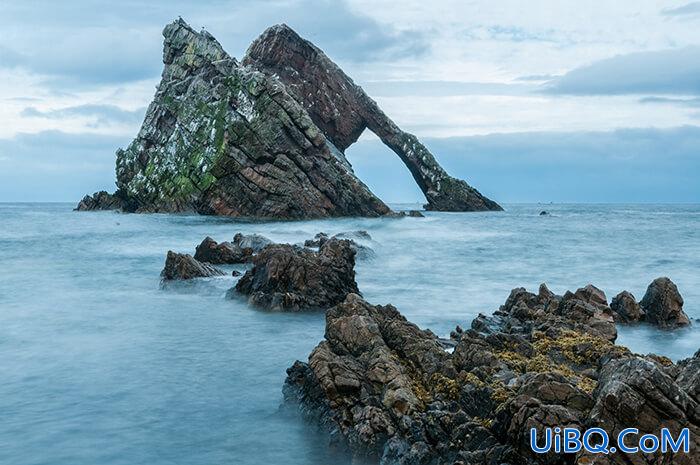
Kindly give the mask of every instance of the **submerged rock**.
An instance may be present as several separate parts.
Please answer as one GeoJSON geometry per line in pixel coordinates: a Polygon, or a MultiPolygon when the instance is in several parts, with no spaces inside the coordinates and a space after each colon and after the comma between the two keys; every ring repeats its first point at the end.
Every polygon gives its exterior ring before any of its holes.
{"type": "MultiPolygon", "coordinates": [[[[676,364],[660,356],[636,356],[612,342],[609,309],[603,292],[591,285],[558,297],[542,285],[537,295],[515,288],[504,305],[491,317],[479,316],[468,330],[457,329],[452,335],[456,346],[453,353],[446,352],[439,338],[409,322],[393,306],[374,306],[354,294],[326,312],[326,337],[312,352],[307,363],[296,361],[289,369],[283,392],[287,405],[297,406],[306,418],[327,430],[334,445],[346,448],[356,461],[385,464],[497,464],[520,465],[551,464],[661,464],[660,458],[647,463],[642,455],[617,453],[597,457],[533,453],[529,440],[530,429],[600,426],[613,434],[625,426],[639,427],[640,434],[657,433],[665,426],[676,436],[682,427],[691,428],[691,450],[697,450],[700,431],[699,403],[700,399],[700,350],[693,358],[676,364]]],[[[666,454],[663,462],[699,465],[698,457],[692,454],[666,454]]]]}
{"type": "Polygon", "coordinates": [[[355,279],[355,252],[349,240],[331,239],[323,243],[318,252],[301,247],[287,244],[275,244],[267,246],[253,258],[253,267],[245,273],[235,286],[235,291],[248,297],[250,303],[267,309],[284,310],[324,309],[343,301],[348,293],[359,293],[355,279]]]}
{"type": "Polygon", "coordinates": [[[661,327],[671,328],[681,326],[686,326],[690,324],[690,320],[682,308],[684,302],[675,284],[668,277],[661,277],[656,279],[649,285],[645,294],[640,303],[640,307],[645,313],[645,320],[651,324],[657,325],[661,327]]]}
{"type": "Polygon", "coordinates": [[[241,233],[236,233],[233,239],[233,244],[238,247],[242,249],[250,249],[253,253],[257,253],[261,251],[266,245],[272,244],[271,240],[259,234],[255,234],[245,235],[241,233]]]}
{"type": "Polygon", "coordinates": [[[164,268],[161,273],[163,280],[186,280],[196,278],[223,276],[225,273],[209,264],[200,262],[188,254],[182,254],[171,251],[168,251],[164,268]]]}
{"type": "Polygon", "coordinates": [[[313,239],[309,239],[304,242],[304,247],[319,248],[330,239],[346,239],[350,241],[351,247],[355,250],[357,259],[362,260],[371,259],[375,257],[375,252],[371,247],[357,242],[362,240],[367,241],[371,241],[372,239],[368,232],[363,230],[357,231],[343,232],[330,236],[324,232],[320,232],[315,235],[313,239]]]}
{"type": "Polygon", "coordinates": [[[345,216],[377,217],[391,212],[356,176],[342,152],[368,127],[373,131],[403,159],[428,199],[427,208],[442,210],[470,210],[501,209],[496,203],[484,197],[463,181],[450,177],[415,137],[402,131],[379,109],[377,105],[319,50],[285,26],[272,27],[251,45],[243,65],[226,53],[218,42],[206,31],[196,32],[181,19],[165,26],[162,77],[138,135],[126,149],[117,151],[116,171],[119,201],[113,201],[103,195],[84,198],[78,209],[87,210],[117,207],[130,212],[192,212],[240,217],[291,219],[345,216]]]}
{"type": "Polygon", "coordinates": [[[208,236],[196,248],[194,258],[200,261],[215,264],[238,264],[248,262],[252,259],[253,253],[253,248],[241,248],[240,245],[227,242],[218,243],[208,236]]]}

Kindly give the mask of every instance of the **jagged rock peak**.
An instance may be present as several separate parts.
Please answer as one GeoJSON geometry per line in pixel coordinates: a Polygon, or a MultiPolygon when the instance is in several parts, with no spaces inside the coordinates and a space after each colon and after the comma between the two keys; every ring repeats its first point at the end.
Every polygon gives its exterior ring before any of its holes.
{"type": "Polygon", "coordinates": [[[225,59],[231,59],[220,44],[211,34],[204,30],[197,32],[181,18],[167,25],[163,31],[164,42],[163,61],[166,64],[172,64],[176,63],[180,60],[179,64],[186,64],[191,67],[196,66],[198,60],[204,60],[210,62],[225,59]]]}

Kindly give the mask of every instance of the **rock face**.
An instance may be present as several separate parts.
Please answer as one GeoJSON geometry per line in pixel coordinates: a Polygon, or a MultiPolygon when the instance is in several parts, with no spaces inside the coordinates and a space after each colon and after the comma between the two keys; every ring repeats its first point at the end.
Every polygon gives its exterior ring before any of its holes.
{"type": "MultiPolygon", "coordinates": [[[[105,193],[83,199],[78,210],[119,209],[135,212],[186,212],[244,217],[290,219],[341,216],[381,216],[391,211],[356,177],[342,152],[367,124],[355,121],[359,111],[372,121],[370,127],[404,159],[426,194],[430,208],[448,210],[499,209],[498,205],[483,197],[465,183],[448,176],[424,147],[414,137],[400,131],[361,90],[349,92],[346,96],[363,95],[368,101],[351,101],[348,108],[359,104],[357,112],[325,113],[325,98],[331,95],[327,86],[351,81],[340,70],[326,82],[319,73],[301,76],[312,88],[325,89],[313,109],[290,79],[290,72],[299,67],[299,56],[260,55],[271,38],[277,48],[295,49],[302,41],[286,27],[271,28],[252,46],[244,67],[228,54],[209,33],[195,31],[181,19],[165,27],[162,78],[137,137],[126,149],[117,151],[116,173],[118,190],[113,199],[105,193]],[[267,57],[294,60],[287,63],[276,61],[274,66],[290,68],[277,76],[267,57]],[[347,136],[335,127],[350,128],[347,136]]],[[[337,105],[346,95],[338,88],[337,105]]]]}
{"type": "Polygon", "coordinates": [[[214,264],[238,264],[248,262],[252,259],[253,253],[253,248],[245,248],[226,242],[218,243],[210,237],[206,237],[201,244],[196,247],[194,258],[199,261],[214,264]]]}
{"type": "Polygon", "coordinates": [[[538,295],[516,288],[494,317],[479,316],[469,331],[459,329],[452,334],[456,345],[453,353],[446,352],[439,338],[407,321],[393,306],[373,306],[351,293],[344,301],[326,312],[326,337],[312,352],[307,363],[297,361],[289,370],[283,393],[288,406],[297,406],[308,419],[326,429],[334,446],[347,449],[359,463],[363,460],[384,465],[453,464],[553,465],[602,463],[618,465],[675,463],[699,465],[700,461],[691,443],[691,454],[667,454],[663,460],[644,462],[644,456],[619,453],[594,457],[554,454],[534,454],[529,443],[530,428],[599,426],[611,432],[630,425],[638,426],[641,433],[659,433],[660,427],[668,427],[676,435],[681,427],[691,428],[691,441],[697,441],[699,430],[700,354],[676,365],[661,357],[632,355],[627,349],[613,344],[608,326],[607,307],[602,292],[591,286],[557,297],[542,286],[538,295]]]}
{"type": "Polygon", "coordinates": [[[403,131],[381,110],[377,104],[316,46],[300,37],[287,25],[276,25],[268,29],[251,44],[242,63],[277,76],[307,111],[314,122],[338,150],[342,152],[357,140],[367,127],[400,157],[425,195],[428,202],[424,207],[429,210],[454,211],[501,210],[499,205],[485,197],[465,182],[449,176],[426,147],[413,135],[403,131]]]}
{"type": "Polygon", "coordinates": [[[188,254],[180,254],[172,251],[168,251],[164,268],[161,273],[163,280],[186,280],[196,278],[219,276],[225,275],[225,273],[206,263],[200,262],[188,254]]]}
{"type": "Polygon", "coordinates": [[[687,315],[683,310],[683,300],[676,286],[669,278],[662,277],[656,279],[649,285],[645,294],[640,303],[640,307],[645,313],[645,318],[647,322],[658,325],[662,327],[670,327],[685,326],[690,324],[690,320],[687,315]]]}
{"type": "Polygon", "coordinates": [[[267,246],[253,258],[253,268],[247,271],[236,285],[235,291],[248,297],[251,304],[268,309],[281,310],[324,309],[343,301],[348,293],[359,293],[355,279],[355,252],[349,240],[330,239],[323,244],[317,253],[302,247],[285,244],[275,244],[267,246]]]}

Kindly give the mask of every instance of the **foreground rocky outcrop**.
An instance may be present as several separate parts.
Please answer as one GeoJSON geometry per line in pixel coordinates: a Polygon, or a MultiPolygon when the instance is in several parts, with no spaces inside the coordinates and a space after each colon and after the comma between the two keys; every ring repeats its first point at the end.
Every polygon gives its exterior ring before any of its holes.
{"type": "Polygon", "coordinates": [[[164,268],[161,273],[161,277],[166,281],[175,280],[187,280],[195,278],[199,278],[219,276],[223,276],[225,273],[209,264],[201,262],[197,260],[189,254],[182,254],[171,251],[168,251],[164,268]]]}
{"type": "Polygon", "coordinates": [[[126,149],[117,151],[116,173],[118,191],[113,195],[101,193],[83,198],[77,210],[119,209],[132,212],[186,212],[243,217],[290,219],[342,216],[377,216],[389,214],[391,210],[356,177],[343,152],[367,126],[402,158],[428,199],[427,208],[437,210],[499,210],[499,206],[462,181],[451,177],[440,167],[430,152],[413,136],[402,131],[380,110],[376,104],[318,49],[284,26],[270,28],[251,46],[243,65],[226,53],[218,42],[207,32],[196,32],[181,19],[164,28],[163,74],[138,135],[126,149]],[[315,95],[306,95],[311,88],[315,95]]]}
{"type": "Polygon", "coordinates": [[[355,294],[349,294],[344,301],[326,312],[326,338],[313,350],[307,363],[297,361],[289,368],[284,393],[287,405],[298,407],[307,418],[328,432],[333,446],[348,450],[358,462],[411,465],[424,464],[504,465],[605,464],[699,464],[698,441],[700,430],[700,351],[692,358],[676,364],[661,356],[638,356],[613,343],[616,335],[605,293],[591,285],[559,297],[542,285],[537,294],[514,288],[504,305],[491,316],[480,315],[466,331],[458,327],[452,334],[454,351],[449,353],[440,339],[406,320],[393,306],[373,306],[355,294]],[[639,428],[641,433],[659,433],[660,427],[668,427],[675,436],[683,428],[690,428],[691,453],[650,456],[618,452],[606,455],[535,453],[530,449],[530,428],[565,427],[585,428],[598,425],[613,434],[630,425],[639,428]]]}
{"type": "Polygon", "coordinates": [[[683,311],[683,299],[676,285],[668,277],[661,277],[654,280],[648,287],[642,300],[638,303],[631,293],[624,291],[614,297],[611,303],[611,307],[615,321],[623,323],[633,323],[644,322],[664,328],[673,328],[691,325],[690,317],[683,311]]]}
{"type": "Polygon", "coordinates": [[[324,242],[316,252],[303,247],[287,244],[270,244],[253,257],[253,267],[240,278],[235,287],[235,293],[247,296],[250,303],[266,309],[283,310],[324,309],[342,302],[349,293],[359,293],[355,279],[355,250],[349,240],[330,239],[324,242]]]}

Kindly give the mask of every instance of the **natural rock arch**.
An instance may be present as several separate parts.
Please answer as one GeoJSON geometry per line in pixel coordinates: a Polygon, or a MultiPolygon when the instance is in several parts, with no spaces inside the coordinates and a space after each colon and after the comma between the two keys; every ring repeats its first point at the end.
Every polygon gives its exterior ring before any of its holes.
{"type": "Polygon", "coordinates": [[[216,39],[205,31],[197,32],[180,19],[165,27],[162,78],[137,137],[126,149],[117,151],[117,192],[113,195],[103,192],[85,197],[78,206],[79,210],[115,209],[138,212],[193,212],[241,217],[292,219],[338,216],[379,216],[391,212],[355,175],[342,152],[368,127],[403,160],[427,198],[426,209],[449,211],[500,210],[499,206],[462,181],[449,176],[416,137],[400,130],[358,86],[320,50],[283,25],[270,28],[251,45],[242,64],[226,53],[216,39]]]}
{"type": "Polygon", "coordinates": [[[502,210],[497,203],[485,197],[465,182],[450,176],[438,163],[430,152],[414,135],[404,132],[384,113],[374,101],[321,50],[310,42],[302,38],[286,24],[271,26],[251,44],[242,63],[276,76],[286,85],[289,91],[305,108],[314,122],[334,145],[342,152],[357,140],[365,129],[371,130],[381,141],[395,152],[407,167],[427,199],[426,209],[448,211],[502,210]]]}

